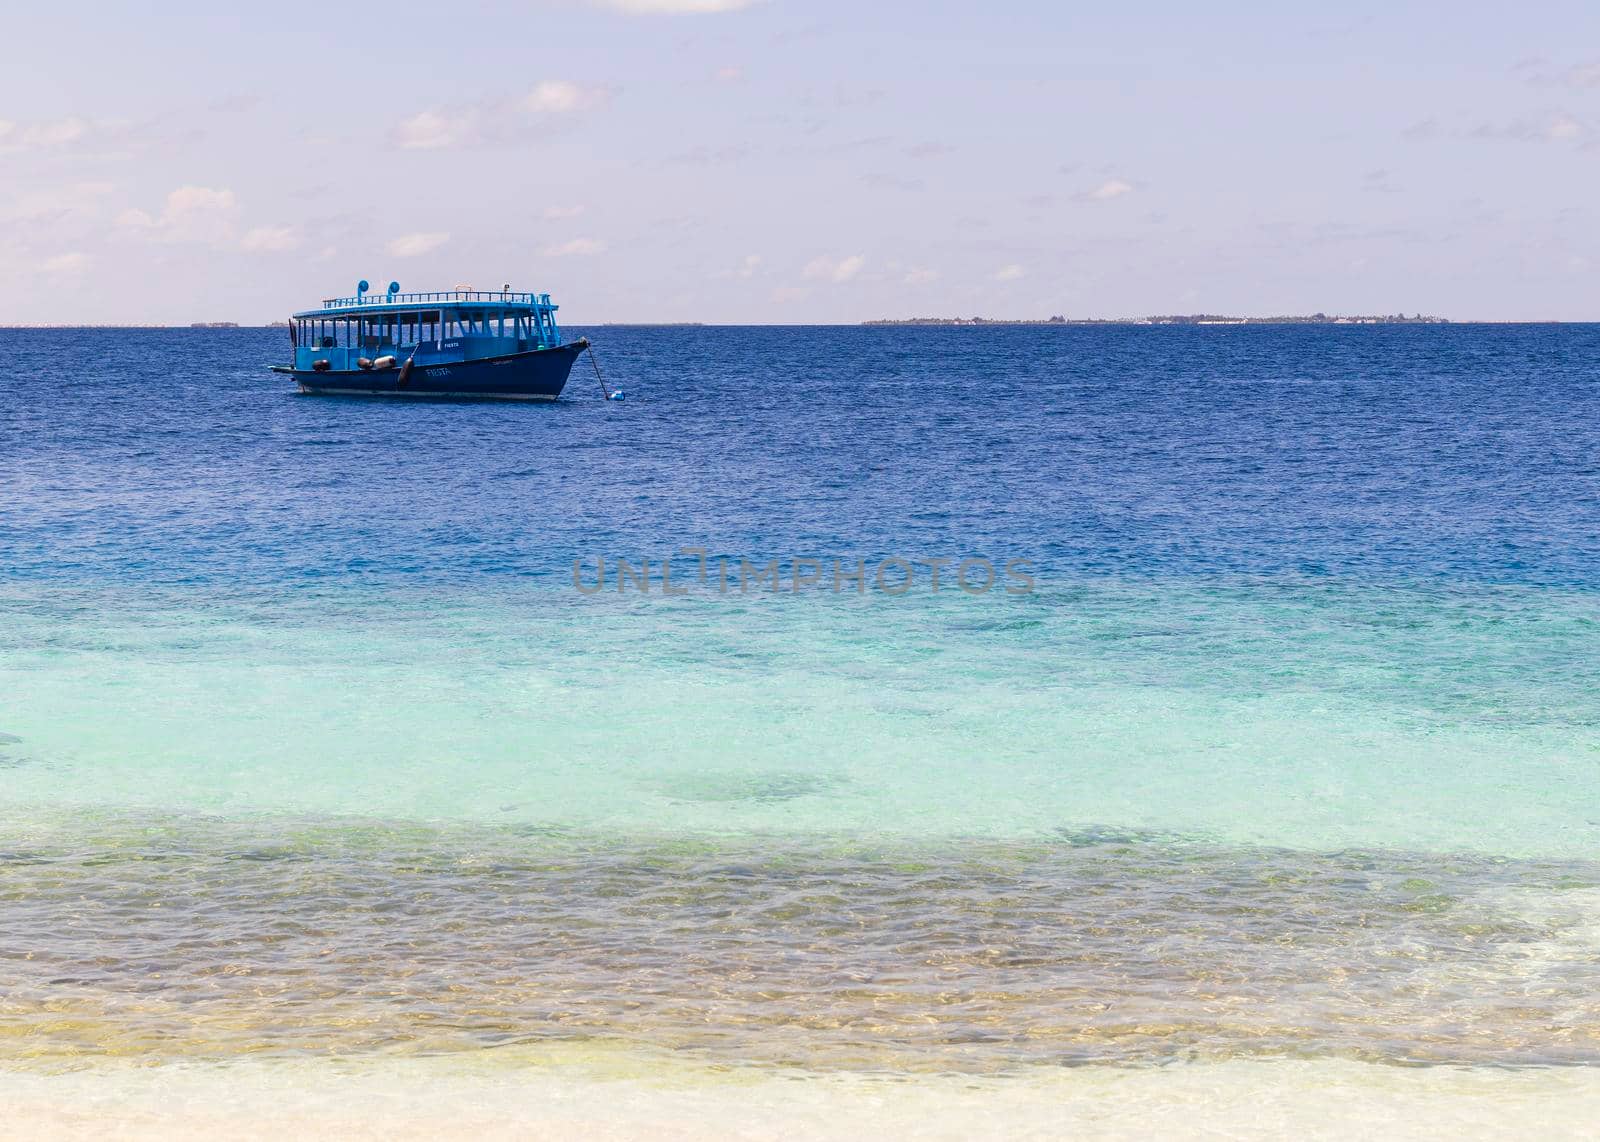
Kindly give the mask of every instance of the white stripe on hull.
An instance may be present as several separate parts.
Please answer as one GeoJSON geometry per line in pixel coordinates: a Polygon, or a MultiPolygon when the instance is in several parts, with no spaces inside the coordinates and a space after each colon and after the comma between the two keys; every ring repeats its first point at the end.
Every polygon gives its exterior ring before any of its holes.
{"type": "Polygon", "coordinates": [[[305,395],[354,395],[422,398],[451,398],[532,401],[554,401],[558,396],[543,394],[487,393],[404,390],[374,390],[339,388],[311,388],[302,384],[299,390],[305,395]]]}

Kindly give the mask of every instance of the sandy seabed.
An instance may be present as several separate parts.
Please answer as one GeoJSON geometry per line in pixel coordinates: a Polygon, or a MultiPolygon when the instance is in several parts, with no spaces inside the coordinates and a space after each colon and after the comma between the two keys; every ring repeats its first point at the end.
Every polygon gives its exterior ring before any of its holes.
{"type": "Polygon", "coordinates": [[[471,1062],[443,1059],[388,1061],[250,1061],[152,1066],[104,1064],[52,1073],[0,1070],[0,1139],[280,1139],[287,1137],[358,1139],[644,1139],[1075,1138],[1344,1139],[1589,1138],[1600,1115],[1600,1070],[1581,1068],[1400,1067],[1340,1061],[1242,1060],[1135,1068],[1038,1069],[1006,1077],[922,1076],[908,1079],[701,1066],[616,1051],[577,1062],[535,1056],[471,1062]]]}

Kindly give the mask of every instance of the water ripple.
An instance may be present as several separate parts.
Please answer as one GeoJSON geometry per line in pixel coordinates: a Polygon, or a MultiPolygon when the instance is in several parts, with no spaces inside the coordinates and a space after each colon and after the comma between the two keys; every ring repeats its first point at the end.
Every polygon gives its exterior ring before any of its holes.
{"type": "Polygon", "coordinates": [[[1600,864],[1364,851],[1321,853],[1229,847],[1111,828],[1066,831],[1059,842],[1033,844],[621,838],[328,824],[125,821],[86,847],[9,853],[0,895],[0,1058],[45,1060],[130,1053],[148,1057],[454,1052],[536,1040],[605,1040],[690,1051],[712,1060],[836,1069],[1000,1071],[1031,1063],[1145,1062],[1249,1055],[1332,1056],[1401,1063],[1600,1064],[1600,864]]]}

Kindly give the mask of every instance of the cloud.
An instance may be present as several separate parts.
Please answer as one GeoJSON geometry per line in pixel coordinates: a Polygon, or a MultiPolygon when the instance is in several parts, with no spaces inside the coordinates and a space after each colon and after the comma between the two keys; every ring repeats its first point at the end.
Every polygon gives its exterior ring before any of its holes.
{"type": "Polygon", "coordinates": [[[45,272],[56,274],[72,274],[81,272],[88,267],[90,260],[88,256],[81,252],[69,252],[54,256],[45,260],[39,267],[45,272]]]}
{"type": "Polygon", "coordinates": [[[448,115],[434,111],[423,111],[399,124],[393,132],[394,143],[404,149],[431,149],[454,146],[468,141],[475,133],[475,118],[467,114],[448,115]]]}
{"type": "Polygon", "coordinates": [[[1547,137],[1554,140],[1578,138],[1584,131],[1582,125],[1565,115],[1559,116],[1550,123],[1546,129],[1547,137]]]}
{"type": "Polygon", "coordinates": [[[1381,168],[1368,171],[1364,176],[1362,189],[1367,192],[1388,194],[1397,193],[1397,189],[1393,184],[1387,170],[1381,168]]]}
{"type": "Polygon", "coordinates": [[[262,104],[262,96],[252,93],[240,93],[218,98],[209,103],[206,108],[210,112],[222,114],[229,114],[250,111],[262,104]]]}
{"type": "Polygon", "coordinates": [[[0,152],[53,149],[67,146],[79,142],[90,134],[91,126],[87,121],[76,117],[69,117],[58,120],[21,124],[7,120],[0,120],[0,152]]]}
{"type": "Polygon", "coordinates": [[[1583,60],[1562,68],[1546,58],[1534,56],[1519,61],[1511,67],[1511,73],[1538,87],[1564,87],[1582,90],[1600,87],[1600,60],[1583,60]]]}
{"type": "Polygon", "coordinates": [[[1591,88],[1600,87],[1600,62],[1588,62],[1574,65],[1569,71],[1567,75],[1568,82],[1575,87],[1584,88],[1591,88]]]}
{"type": "Polygon", "coordinates": [[[1480,123],[1466,132],[1466,138],[1483,141],[1562,142],[1576,139],[1586,134],[1586,128],[1580,123],[1564,113],[1556,113],[1540,119],[1521,119],[1498,123],[1480,123]]]}
{"type": "Polygon", "coordinates": [[[584,256],[596,255],[603,252],[606,247],[604,242],[586,238],[577,238],[564,243],[544,248],[543,255],[549,257],[584,256]]]}
{"type": "Polygon", "coordinates": [[[714,78],[722,82],[733,83],[741,81],[744,77],[743,69],[736,66],[724,66],[716,70],[713,74],[714,78]]]}
{"type": "Polygon", "coordinates": [[[92,181],[57,186],[24,192],[10,202],[0,206],[0,222],[26,221],[37,225],[76,219],[92,220],[102,217],[104,199],[116,191],[116,185],[108,182],[92,181]]]}
{"type": "Polygon", "coordinates": [[[736,163],[746,158],[751,153],[751,149],[747,144],[738,143],[715,149],[702,145],[666,158],[667,163],[701,166],[725,163],[736,163]]]}
{"type": "Polygon", "coordinates": [[[541,82],[519,102],[521,109],[533,115],[561,115],[582,111],[609,101],[610,90],[602,87],[584,87],[569,81],[554,80],[541,82]]]}
{"type": "Polygon", "coordinates": [[[1132,184],[1120,179],[1111,179],[1104,182],[1097,187],[1078,195],[1078,200],[1100,202],[1113,200],[1133,192],[1135,188],[1132,184]]]}
{"type": "Polygon", "coordinates": [[[597,0],[600,6],[635,14],[698,14],[734,11],[750,7],[755,0],[597,0]]]}
{"type": "Polygon", "coordinates": [[[581,205],[572,206],[547,206],[542,213],[543,219],[552,221],[575,218],[584,213],[585,207],[581,205]]]}
{"type": "Polygon", "coordinates": [[[1025,276],[1026,270],[1022,265],[1013,263],[999,268],[992,276],[993,280],[999,282],[1008,282],[1018,280],[1025,276]]]}
{"type": "Polygon", "coordinates": [[[932,283],[938,279],[940,275],[936,270],[921,268],[912,268],[904,275],[903,282],[908,285],[920,285],[932,283]]]}
{"type": "Polygon", "coordinates": [[[1492,142],[1573,143],[1588,146],[1594,134],[1591,125],[1562,111],[1554,110],[1508,120],[1480,122],[1470,126],[1451,127],[1431,118],[1413,124],[1402,132],[1402,137],[1410,141],[1432,141],[1444,139],[1461,139],[1492,142]]]}
{"type": "Polygon", "coordinates": [[[1436,118],[1428,118],[1412,124],[1402,131],[1402,138],[1411,141],[1429,141],[1440,137],[1445,133],[1436,118]]]}
{"type": "Polygon", "coordinates": [[[803,269],[802,276],[808,279],[830,280],[836,283],[844,283],[857,276],[865,264],[865,256],[856,254],[839,259],[823,256],[812,259],[803,269]]]}
{"type": "Polygon", "coordinates": [[[444,108],[428,108],[400,122],[390,132],[391,143],[402,149],[438,149],[510,141],[525,136],[537,124],[548,126],[550,120],[573,116],[608,105],[614,92],[608,87],[583,85],[565,80],[544,80],[519,98],[490,100],[444,108]]]}
{"type": "Polygon", "coordinates": [[[760,255],[750,254],[740,260],[737,266],[731,269],[719,270],[711,275],[716,279],[740,279],[747,280],[755,277],[761,266],[763,260],[760,255]]]}
{"type": "Polygon", "coordinates": [[[450,236],[448,232],[418,232],[397,237],[386,244],[386,250],[389,255],[400,258],[406,258],[424,255],[436,250],[446,243],[450,236]]]}
{"type": "Polygon", "coordinates": [[[864,184],[902,191],[919,191],[925,188],[926,184],[922,179],[905,177],[881,172],[876,172],[861,175],[860,181],[864,184]]]}
{"type": "Polygon", "coordinates": [[[120,228],[158,241],[207,243],[218,245],[227,243],[234,235],[237,203],[233,190],[185,184],[167,194],[162,212],[156,216],[136,208],[123,211],[115,221],[120,228]]]}
{"type": "Polygon", "coordinates": [[[258,227],[246,232],[240,240],[240,248],[247,252],[272,253],[294,250],[301,245],[301,239],[294,226],[284,227],[258,227]]]}
{"type": "Polygon", "coordinates": [[[237,205],[233,190],[187,185],[168,193],[166,204],[167,216],[185,216],[217,210],[231,210],[237,205]]]}

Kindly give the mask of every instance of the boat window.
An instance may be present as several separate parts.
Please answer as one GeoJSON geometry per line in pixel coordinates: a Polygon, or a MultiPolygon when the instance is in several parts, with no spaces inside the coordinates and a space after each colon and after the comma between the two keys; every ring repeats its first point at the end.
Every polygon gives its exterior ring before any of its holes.
{"type": "Polygon", "coordinates": [[[360,319],[358,334],[360,348],[367,350],[376,350],[392,340],[390,329],[390,316],[382,315],[360,319]]]}

